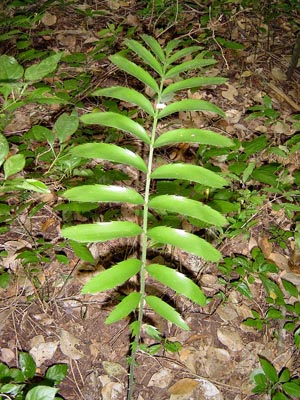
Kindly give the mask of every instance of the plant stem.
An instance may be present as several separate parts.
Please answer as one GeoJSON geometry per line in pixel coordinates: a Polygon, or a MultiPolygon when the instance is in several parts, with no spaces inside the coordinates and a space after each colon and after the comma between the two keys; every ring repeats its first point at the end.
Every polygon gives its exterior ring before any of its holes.
{"type": "MultiPolygon", "coordinates": [[[[143,232],[141,236],[141,246],[142,250],[141,259],[142,263],[140,273],[140,287],[141,299],[138,311],[138,329],[135,335],[134,341],[131,354],[131,358],[129,372],[128,390],[127,395],[127,400],[131,400],[133,395],[134,379],[135,357],[139,346],[140,340],[142,323],[143,319],[145,298],[146,296],[145,288],[146,278],[146,270],[148,235],[148,213],[149,207],[148,207],[150,192],[151,178],[154,149],[154,145],[158,120],[158,115],[159,111],[157,108],[153,119],[153,123],[151,135],[151,141],[149,146],[148,163],[146,178],[144,197],[143,216],[143,224],[142,228],[143,232]]],[[[158,95],[157,103],[159,103],[163,87],[163,79],[160,86],[160,91],[158,95]]]]}

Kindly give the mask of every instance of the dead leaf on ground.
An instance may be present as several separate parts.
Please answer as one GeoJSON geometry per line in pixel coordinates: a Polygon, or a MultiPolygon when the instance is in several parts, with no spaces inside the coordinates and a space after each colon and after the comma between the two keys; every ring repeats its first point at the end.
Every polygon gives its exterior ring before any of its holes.
{"type": "Polygon", "coordinates": [[[272,252],[273,248],[273,245],[269,240],[267,236],[263,236],[259,242],[259,246],[262,251],[263,254],[265,258],[268,258],[272,252]]]}
{"type": "Polygon", "coordinates": [[[270,261],[274,263],[280,270],[287,270],[288,268],[288,258],[283,255],[277,252],[272,252],[266,257],[268,261],[270,261]]]}
{"type": "Polygon", "coordinates": [[[243,346],[243,343],[240,336],[236,330],[231,329],[227,327],[220,327],[217,331],[217,336],[220,342],[227,347],[232,351],[238,351],[242,350],[243,346]]]}
{"type": "Polygon", "coordinates": [[[85,355],[75,347],[77,345],[81,342],[69,332],[62,329],[61,328],[60,335],[60,347],[62,352],[67,356],[73,360],[77,360],[83,357],[85,355]]]}
{"type": "Polygon", "coordinates": [[[42,23],[47,26],[52,26],[56,24],[57,20],[57,18],[55,14],[53,14],[46,12],[42,18],[42,23]]]}
{"type": "Polygon", "coordinates": [[[209,381],[205,379],[199,379],[199,384],[204,397],[203,396],[203,400],[223,400],[223,396],[217,387],[209,381]]]}
{"type": "Polygon", "coordinates": [[[102,396],[102,400],[109,400],[120,399],[120,395],[124,394],[125,390],[125,388],[123,384],[118,382],[110,382],[104,386],[101,391],[102,396]]]}
{"type": "Polygon", "coordinates": [[[105,361],[103,361],[102,364],[105,371],[109,376],[111,376],[115,377],[125,375],[127,374],[127,370],[120,364],[115,362],[105,361]]]}
{"type": "Polygon", "coordinates": [[[232,85],[228,83],[226,83],[228,89],[223,91],[222,92],[222,96],[226,99],[231,101],[235,101],[235,98],[238,94],[238,92],[236,88],[232,85]]]}
{"type": "Polygon", "coordinates": [[[162,388],[166,388],[171,382],[173,378],[173,374],[171,370],[166,368],[161,368],[157,373],[153,374],[148,384],[149,388],[151,386],[162,388]]]}
{"type": "Polygon", "coordinates": [[[11,349],[7,348],[1,348],[1,355],[0,360],[4,363],[8,364],[9,363],[15,358],[15,354],[11,349]]]}
{"type": "Polygon", "coordinates": [[[35,346],[33,346],[29,352],[34,359],[37,366],[38,367],[40,367],[44,362],[52,359],[57,349],[59,341],[54,341],[56,342],[42,342],[38,344],[35,346]]]}
{"type": "Polygon", "coordinates": [[[194,390],[199,384],[196,380],[188,378],[183,378],[170,387],[169,386],[168,392],[173,395],[182,395],[191,394],[194,390]]]}

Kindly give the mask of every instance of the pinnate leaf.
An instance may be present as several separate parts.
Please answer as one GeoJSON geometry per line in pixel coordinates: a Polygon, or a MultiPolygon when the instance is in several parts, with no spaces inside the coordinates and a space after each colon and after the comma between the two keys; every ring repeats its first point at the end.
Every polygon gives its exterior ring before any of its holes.
{"type": "Polygon", "coordinates": [[[112,87],[101,89],[99,89],[92,93],[93,96],[102,96],[114,98],[136,105],[142,109],[147,113],[152,116],[154,115],[154,111],[152,105],[148,99],[143,95],[136,90],[120,86],[112,87]]]}
{"type": "Polygon", "coordinates": [[[272,400],[289,400],[289,399],[284,393],[279,392],[275,393],[272,397],[272,400]]]}
{"type": "Polygon", "coordinates": [[[78,186],[70,189],[64,192],[62,196],[69,200],[73,201],[86,202],[127,202],[133,204],[143,204],[144,200],[140,194],[134,190],[129,188],[113,185],[105,185],[96,184],[92,185],[88,185],[78,186]]]}
{"type": "Polygon", "coordinates": [[[0,58],[0,83],[3,83],[20,79],[23,75],[24,70],[22,66],[19,64],[15,58],[7,55],[1,55],[0,58]]]}
{"type": "Polygon", "coordinates": [[[109,59],[117,66],[122,70],[133,76],[143,83],[151,88],[155,93],[159,93],[159,88],[157,83],[153,77],[145,70],[139,66],[123,57],[119,55],[116,54],[109,57],[109,59]]]}
{"type": "Polygon", "coordinates": [[[155,296],[146,296],[145,301],[146,299],[146,302],[156,313],[160,315],[164,318],[173,323],[179,327],[184,330],[189,330],[188,326],[179,313],[171,306],[159,298],[155,296]]]}
{"type": "Polygon", "coordinates": [[[147,171],[147,167],[145,163],[141,157],[132,151],[118,146],[113,144],[99,143],[84,143],[86,144],[79,145],[75,147],[70,150],[71,154],[72,154],[78,157],[100,159],[106,160],[118,163],[121,163],[133,166],[142,171],[145,172],[147,171]]]}
{"type": "Polygon", "coordinates": [[[213,104],[209,102],[204,100],[190,99],[185,99],[183,100],[172,103],[168,105],[159,112],[159,118],[162,118],[180,111],[203,111],[215,113],[223,117],[227,116],[225,114],[220,108],[213,104]]]}
{"type": "Polygon", "coordinates": [[[220,188],[228,184],[226,180],[221,176],[209,170],[199,166],[188,164],[180,163],[175,164],[164,165],[157,168],[152,172],[151,177],[154,179],[181,179],[196,182],[208,187],[220,188]]]}
{"type": "Polygon", "coordinates": [[[88,248],[85,244],[74,241],[70,241],[69,243],[77,257],[81,258],[80,259],[92,264],[96,261],[95,260],[92,254],[88,248]]]}
{"type": "Polygon", "coordinates": [[[71,136],[71,135],[75,133],[78,128],[79,124],[79,121],[77,113],[72,113],[70,116],[68,113],[64,113],[59,116],[59,117],[55,123],[54,128],[56,132],[60,143],[63,143],[68,140],[71,136]]]}
{"type": "Polygon", "coordinates": [[[142,35],[141,35],[146,44],[147,44],[158,59],[163,63],[165,62],[165,55],[163,50],[158,42],[154,37],[144,34],[142,35]]]}
{"type": "Polygon", "coordinates": [[[36,140],[40,141],[44,141],[46,140],[49,144],[53,145],[55,141],[55,136],[53,132],[49,129],[43,126],[39,125],[35,125],[30,129],[29,133],[33,135],[36,140]]]}
{"type": "Polygon", "coordinates": [[[60,383],[66,377],[68,369],[68,365],[66,364],[55,364],[47,369],[45,376],[48,379],[54,382],[55,384],[56,385],[60,383]]]}
{"type": "Polygon", "coordinates": [[[147,266],[147,270],[151,276],[160,282],[174,290],[178,293],[185,296],[197,304],[204,306],[206,305],[206,298],[200,288],[190,279],[183,274],[171,268],[158,264],[151,264],[147,266]]]}
{"type": "Polygon", "coordinates": [[[149,137],[145,129],[141,125],[127,117],[127,116],[112,112],[96,112],[94,113],[86,114],[80,117],[80,119],[83,123],[93,125],[101,125],[119,129],[132,134],[136,136],[146,143],[150,143],[149,137]]]}
{"type": "Polygon", "coordinates": [[[282,385],[282,386],[285,392],[289,395],[299,398],[300,396],[300,386],[297,384],[293,382],[287,382],[282,385]]]}
{"type": "Polygon", "coordinates": [[[26,379],[31,379],[35,376],[36,370],[36,364],[34,360],[30,354],[25,352],[20,352],[19,355],[19,367],[23,374],[26,379]]]}
{"type": "Polygon", "coordinates": [[[299,293],[297,288],[292,282],[282,279],[282,284],[284,288],[290,295],[295,297],[297,298],[299,293]]]}
{"type": "Polygon", "coordinates": [[[89,282],[85,284],[81,292],[85,295],[87,293],[94,294],[113,288],[120,285],[126,281],[139,272],[141,265],[141,261],[136,259],[128,259],[117,264],[93,277],[89,282]]]}
{"type": "MultiPolygon", "coordinates": [[[[50,193],[50,191],[46,185],[42,182],[39,181],[35,179],[23,179],[21,180],[16,180],[15,187],[16,188],[22,189],[29,190],[40,193],[50,193]]],[[[14,183],[14,180],[11,182],[14,183]]]]}
{"type": "Polygon", "coordinates": [[[127,39],[126,41],[125,39],[125,44],[133,51],[148,65],[153,69],[161,76],[163,72],[162,67],[161,65],[149,50],[148,50],[138,42],[135,40],[131,39],[127,39]]]}
{"type": "Polygon", "coordinates": [[[132,222],[122,221],[115,221],[111,222],[102,222],[91,224],[85,224],[68,227],[62,229],[61,233],[63,237],[80,242],[86,243],[95,242],[100,242],[123,237],[130,237],[135,236],[141,234],[142,230],[138,225],[132,222]]]}
{"type": "Polygon", "coordinates": [[[209,243],[195,235],[180,229],[176,229],[168,227],[162,226],[158,226],[148,230],[148,236],[153,240],[159,243],[168,244],[175,246],[183,250],[195,255],[199,256],[208,261],[216,262],[220,260],[221,256],[220,252],[216,249],[209,243]]]}
{"type": "MultiPolygon", "coordinates": [[[[203,48],[199,46],[190,46],[176,51],[173,55],[169,56],[167,60],[168,64],[172,64],[181,58],[188,56],[196,52],[197,51],[199,51],[203,48]]],[[[180,43],[178,42],[176,43],[177,42],[174,43],[175,47],[180,43]]]]}
{"type": "Polygon", "coordinates": [[[209,59],[196,59],[188,61],[187,61],[180,64],[168,70],[168,71],[165,76],[166,79],[179,75],[180,73],[185,72],[203,67],[215,64],[217,60],[209,59]]]}
{"type": "Polygon", "coordinates": [[[149,207],[155,208],[157,210],[165,210],[182,214],[187,216],[196,218],[209,224],[220,226],[224,226],[227,222],[226,218],[217,211],[206,205],[198,201],[192,200],[181,196],[171,195],[160,195],[162,196],[157,196],[151,199],[149,203],[149,207]]]}
{"type": "Polygon", "coordinates": [[[166,96],[167,94],[174,93],[181,90],[199,87],[206,85],[213,85],[222,84],[226,82],[227,80],[226,78],[218,77],[193,77],[195,78],[191,78],[179,81],[171,84],[164,89],[162,93],[162,97],[166,96]]]}
{"type": "Polygon", "coordinates": [[[175,143],[195,143],[211,145],[221,147],[231,147],[235,145],[232,140],[228,138],[213,131],[207,130],[188,128],[180,128],[163,133],[155,140],[154,147],[158,147],[175,143]]]}
{"type": "Polygon", "coordinates": [[[113,310],[106,319],[105,322],[107,324],[111,324],[120,320],[126,317],[137,308],[141,299],[141,294],[136,292],[132,292],[123,299],[113,310]]]}
{"type": "Polygon", "coordinates": [[[284,368],[280,373],[279,378],[279,382],[284,383],[284,382],[288,382],[289,381],[291,377],[290,372],[288,368],[284,368]]]}

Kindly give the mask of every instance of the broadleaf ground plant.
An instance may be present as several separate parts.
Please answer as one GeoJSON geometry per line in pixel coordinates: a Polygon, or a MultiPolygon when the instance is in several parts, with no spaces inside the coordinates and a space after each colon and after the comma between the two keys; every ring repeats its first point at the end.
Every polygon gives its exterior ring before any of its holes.
{"type": "Polygon", "coordinates": [[[140,180],[143,185],[142,190],[116,185],[102,185],[98,184],[79,186],[66,190],[62,196],[70,201],[85,202],[129,203],[136,206],[141,215],[141,223],[123,220],[67,226],[62,229],[62,237],[84,243],[98,243],[118,238],[139,237],[142,256],[138,258],[129,258],[120,262],[91,279],[82,289],[82,293],[96,293],[117,287],[136,275],[139,287],[126,296],[122,300],[109,314],[106,323],[113,323],[126,317],[137,310],[137,320],[130,325],[133,337],[128,394],[128,399],[132,398],[135,360],[136,353],[140,347],[142,325],[146,306],[167,320],[185,330],[189,328],[182,315],[169,304],[157,296],[147,293],[147,275],[201,306],[205,306],[207,302],[205,295],[196,283],[173,267],[157,264],[147,265],[147,251],[151,243],[176,247],[208,261],[217,262],[221,256],[220,252],[210,243],[194,234],[184,230],[162,225],[150,226],[149,215],[162,212],[174,213],[204,221],[212,226],[224,226],[227,222],[224,216],[212,208],[193,199],[172,194],[157,195],[152,187],[155,180],[179,180],[194,182],[206,188],[221,188],[229,183],[219,174],[201,166],[183,163],[166,164],[157,166],[155,162],[155,149],[175,143],[192,143],[228,147],[234,145],[230,139],[210,130],[183,128],[171,130],[158,134],[158,127],[164,118],[180,111],[190,111],[211,112],[225,118],[224,112],[215,105],[203,100],[187,99],[173,101],[177,93],[185,89],[198,88],[204,85],[221,84],[225,82],[225,78],[204,76],[183,79],[181,75],[192,70],[200,70],[214,64],[216,60],[204,58],[199,47],[195,46],[180,49],[180,42],[176,40],[170,41],[164,50],[153,37],[142,35],[145,45],[135,40],[126,40],[127,47],[139,57],[146,67],[136,64],[118,53],[110,57],[111,62],[125,72],[138,80],[148,88],[145,92],[154,94],[151,99],[136,90],[125,87],[113,87],[96,90],[92,95],[117,99],[123,102],[132,103],[140,109],[147,122],[148,131],[137,121],[117,112],[91,112],[80,117],[81,123],[89,125],[97,125],[119,129],[140,140],[146,150],[143,158],[131,150],[112,144],[94,142],[77,145],[70,150],[71,154],[88,159],[100,159],[123,165],[129,165],[145,176],[140,180]],[[187,56],[191,58],[194,53],[199,53],[192,60],[184,61],[187,56]],[[154,71],[151,75],[148,71],[149,67],[154,71]]]}
{"type": "Polygon", "coordinates": [[[1,399],[34,400],[58,400],[63,398],[58,393],[59,389],[58,387],[66,376],[68,368],[67,364],[56,364],[49,367],[45,373],[45,377],[39,376],[38,377],[36,363],[30,354],[25,352],[19,352],[18,359],[19,368],[10,368],[5,364],[1,362],[0,365],[0,395],[1,399]]]}

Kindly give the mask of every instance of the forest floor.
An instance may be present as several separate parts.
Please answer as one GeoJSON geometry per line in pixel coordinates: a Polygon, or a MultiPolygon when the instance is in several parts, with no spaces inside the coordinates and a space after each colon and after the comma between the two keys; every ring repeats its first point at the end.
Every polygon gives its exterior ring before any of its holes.
{"type": "MultiPolygon", "coordinates": [[[[62,213],[54,208],[61,200],[55,194],[56,187],[60,189],[60,182],[53,182],[53,192],[47,197],[33,196],[11,226],[10,231],[0,235],[0,247],[8,253],[2,260],[2,266],[14,276],[7,289],[0,289],[0,360],[11,366],[17,365],[17,350],[30,351],[41,373],[50,365],[66,362],[69,366],[68,378],[62,383],[60,392],[66,400],[126,399],[127,359],[129,352],[130,339],[127,319],[107,326],[104,321],[120,293],[114,292],[92,296],[79,294],[83,283],[95,270],[101,270],[132,251],[130,242],[92,245],[92,252],[99,260],[98,265],[89,272],[69,248],[62,249],[68,258],[68,263],[59,262],[52,254],[62,240],[59,233],[62,223],[62,213]],[[40,239],[56,247],[49,248],[49,258],[28,275],[18,256],[21,250],[33,248],[40,239]],[[29,211],[42,200],[45,205],[31,217],[29,211]]],[[[211,120],[194,112],[193,122],[198,127],[217,129],[232,138],[248,141],[264,133],[273,146],[279,146],[296,132],[290,117],[300,111],[299,72],[295,71],[290,81],[285,80],[294,41],[294,34],[282,18],[270,29],[263,23],[262,18],[250,10],[211,19],[204,30],[199,24],[201,12],[187,6],[168,28],[158,31],[165,22],[162,16],[142,16],[135,1],[107,1],[100,4],[105,13],[91,17],[79,12],[75,5],[63,7],[51,6],[40,23],[32,32],[37,49],[58,49],[73,53],[92,52],[99,39],[96,33],[110,25],[113,30],[122,25],[124,31],[112,32],[116,39],[110,45],[119,51],[129,29],[156,35],[162,46],[175,37],[197,39],[205,30],[210,32],[207,42],[208,49],[214,52],[218,62],[214,67],[215,75],[230,78],[226,84],[202,91],[201,98],[211,101],[226,111],[227,120],[211,120]],[[276,120],[269,124],[260,118],[245,121],[248,108],[261,102],[266,94],[272,99],[273,108],[279,112],[282,123],[276,120]],[[237,50],[222,46],[216,40],[217,36],[242,44],[244,48],[237,50]],[[53,34],[35,35],[37,31],[51,28],[53,34]]],[[[155,356],[140,352],[135,379],[136,400],[185,400],[239,400],[268,398],[251,392],[253,386],[249,379],[251,372],[259,366],[258,355],[265,356],[279,370],[286,365],[296,376],[300,368],[298,351],[294,346],[292,334],[282,330],[282,321],[273,320],[259,331],[241,322],[252,316],[251,309],[266,310],[264,289],[258,280],[251,284],[252,298],[246,298],[229,286],[224,301],[217,294],[223,287],[219,280],[221,274],[217,267],[177,252],[173,257],[177,266],[195,273],[204,291],[213,301],[203,309],[179,297],[174,300],[191,328],[188,332],[182,331],[151,313],[147,316],[169,341],[179,341],[183,347],[177,352],[159,351],[155,356]]],[[[300,283],[297,272],[286,271],[290,253],[269,240],[271,225],[289,231],[292,223],[282,211],[273,211],[268,198],[250,220],[255,221],[246,232],[223,240],[219,247],[224,257],[242,255],[251,259],[251,250],[256,246],[281,269],[274,278],[278,283],[282,274],[296,284],[300,283]]],[[[97,88],[124,82],[124,74],[112,68],[106,58],[84,66],[92,75],[90,89],[81,94],[81,100],[90,110],[94,106],[87,94],[97,88]]],[[[28,131],[37,120],[46,120],[50,126],[58,110],[52,109],[47,116],[42,108],[32,106],[18,109],[13,121],[6,129],[6,135],[28,131]]],[[[190,160],[194,152],[174,147],[165,155],[172,159],[190,160]]],[[[296,153],[291,158],[283,160],[287,169],[297,169],[300,165],[296,153]]],[[[188,125],[190,116],[183,112],[170,125],[188,125]]],[[[263,163],[268,155],[260,153],[254,161],[263,163]]],[[[90,1],[90,6],[96,10],[97,2],[90,1]]]]}

